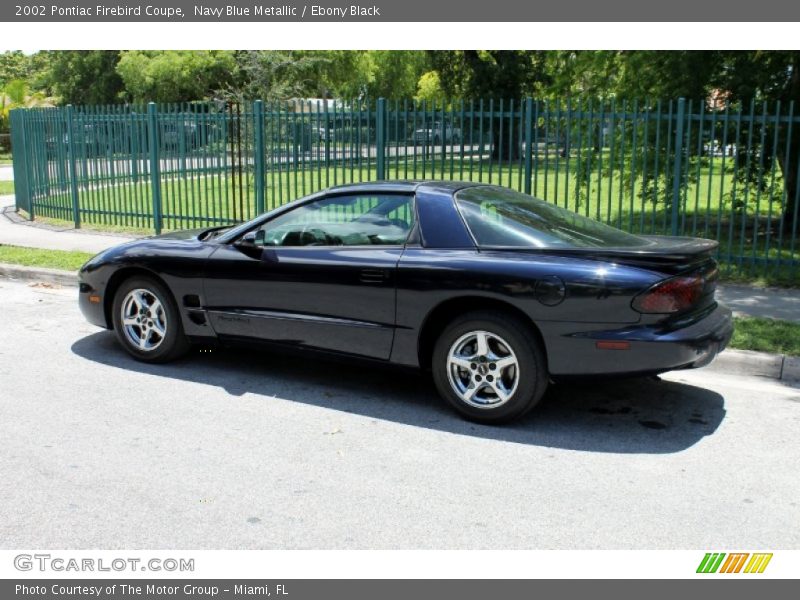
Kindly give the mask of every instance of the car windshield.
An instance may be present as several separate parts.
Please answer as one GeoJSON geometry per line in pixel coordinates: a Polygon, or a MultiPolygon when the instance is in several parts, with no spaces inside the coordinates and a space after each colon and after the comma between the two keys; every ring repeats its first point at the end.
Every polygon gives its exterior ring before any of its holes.
{"type": "Polygon", "coordinates": [[[648,241],[638,236],[633,235],[541,200],[509,189],[492,186],[477,186],[458,191],[455,197],[457,205],[479,247],[575,248],[590,247],[627,247],[648,245],[648,241]]]}

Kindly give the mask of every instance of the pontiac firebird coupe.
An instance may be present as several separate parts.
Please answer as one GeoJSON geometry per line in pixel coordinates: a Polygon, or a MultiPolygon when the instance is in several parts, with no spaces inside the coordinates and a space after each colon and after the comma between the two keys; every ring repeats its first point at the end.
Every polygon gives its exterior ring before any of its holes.
{"type": "Polygon", "coordinates": [[[717,242],[696,238],[632,235],[532,197],[500,187],[475,183],[402,181],[345,185],[310,195],[237,226],[171,233],[114,247],[94,257],[80,269],[80,308],[90,323],[114,330],[123,348],[138,360],[161,363],[184,355],[191,344],[261,342],[342,354],[430,370],[438,391],[464,418],[495,423],[520,417],[539,402],[549,382],[572,376],[642,375],[706,365],[727,345],[732,333],[731,311],[714,301],[717,268],[712,256],[717,242]]]}

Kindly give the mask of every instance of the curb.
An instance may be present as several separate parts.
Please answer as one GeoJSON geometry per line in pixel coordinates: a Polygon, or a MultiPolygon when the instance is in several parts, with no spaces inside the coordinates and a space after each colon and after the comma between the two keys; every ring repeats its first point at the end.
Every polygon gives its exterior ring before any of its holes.
{"type": "Polygon", "coordinates": [[[712,372],[736,375],[754,376],[790,382],[800,382],[800,357],[743,350],[728,349],[722,352],[711,364],[703,368],[712,372]]]}
{"type": "Polygon", "coordinates": [[[78,282],[77,273],[55,269],[39,267],[31,267],[4,263],[0,263],[0,278],[5,278],[17,280],[43,282],[68,287],[78,287],[78,282]]]}
{"type": "MultiPolygon", "coordinates": [[[[735,350],[730,349],[724,351],[709,365],[703,368],[711,372],[753,376],[792,382],[800,382],[800,357],[741,350],[735,350]]],[[[60,270],[37,267],[31,267],[0,263],[0,278],[5,278],[28,281],[44,282],[69,287],[77,287],[78,283],[77,273],[60,270]]]]}

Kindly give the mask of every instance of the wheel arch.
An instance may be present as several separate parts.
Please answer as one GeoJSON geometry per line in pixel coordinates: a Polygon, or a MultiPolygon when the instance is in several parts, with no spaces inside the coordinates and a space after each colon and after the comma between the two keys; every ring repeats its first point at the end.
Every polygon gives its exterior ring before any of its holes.
{"type": "Polygon", "coordinates": [[[430,369],[434,347],[439,336],[454,319],[466,313],[484,310],[491,310],[507,313],[517,318],[527,325],[535,336],[544,354],[543,358],[547,366],[547,348],[540,330],[532,318],[522,310],[509,302],[494,298],[479,296],[462,296],[443,301],[430,310],[423,322],[418,339],[418,357],[420,368],[430,369]]]}
{"type": "Polygon", "coordinates": [[[113,312],[114,298],[119,287],[127,280],[136,276],[141,276],[153,279],[165,287],[175,300],[173,292],[164,280],[164,279],[152,271],[140,266],[127,266],[119,269],[112,274],[105,289],[104,300],[104,316],[106,323],[108,329],[113,329],[113,312]]]}

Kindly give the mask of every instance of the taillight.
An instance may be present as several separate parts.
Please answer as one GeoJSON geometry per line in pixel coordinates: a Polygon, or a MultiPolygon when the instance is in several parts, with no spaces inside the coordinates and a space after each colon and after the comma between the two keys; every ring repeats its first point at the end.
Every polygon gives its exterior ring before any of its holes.
{"type": "Polygon", "coordinates": [[[632,307],[640,313],[657,313],[664,314],[681,312],[690,308],[701,298],[705,284],[704,278],[697,276],[692,277],[676,277],[659,282],[646,291],[637,296],[632,303],[632,307]]]}

